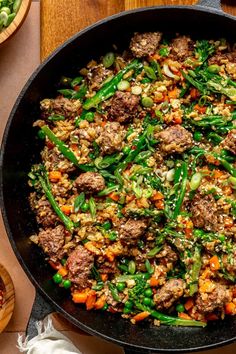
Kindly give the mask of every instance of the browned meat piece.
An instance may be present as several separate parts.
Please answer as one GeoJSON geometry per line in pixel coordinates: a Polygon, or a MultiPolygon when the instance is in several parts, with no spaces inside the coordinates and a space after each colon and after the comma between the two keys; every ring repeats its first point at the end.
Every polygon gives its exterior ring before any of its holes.
{"type": "Polygon", "coordinates": [[[99,271],[102,275],[103,273],[105,274],[109,274],[116,273],[118,270],[116,265],[115,262],[110,263],[112,262],[105,261],[105,262],[100,265],[99,267],[99,271]]]}
{"type": "Polygon", "coordinates": [[[228,150],[232,153],[236,155],[236,129],[234,129],[230,131],[226,137],[221,143],[221,147],[224,149],[228,150]]]}
{"type": "Polygon", "coordinates": [[[91,89],[99,89],[103,83],[107,78],[113,74],[113,72],[112,71],[107,69],[102,65],[97,65],[90,70],[87,77],[88,77],[88,84],[89,84],[91,89]]]}
{"type": "Polygon", "coordinates": [[[94,263],[94,258],[92,254],[86,249],[82,246],[79,245],[69,256],[66,264],[68,268],[68,279],[73,282],[77,284],[80,288],[84,288],[87,287],[88,283],[88,278],[89,276],[94,263]]]}
{"type": "Polygon", "coordinates": [[[54,262],[62,258],[65,253],[63,249],[64,244],[65,240],[65,230],[64,226],[60,225],[59,225],[54,228],[49,228],[45,230],[39,232],[38,239],[39,244],[42,248],[44,252],[48,254],[49,258],[54,262]]]}
{"type": "Polygon", "coordinates": [[[211,194],[203,196],[199,194],[197,194],[192,201],[191,209],[192,217],[192,221],[195,227],[205,229],[203,230],[209,231],[213,231],[217,230],[217,208],[216,203],[214,198],[211,194]]]}
{"type": "Polygon", "coordinates": [[[229,62],[234,63],[236,63],[236,51],[232,52],[226,53],[220,53],[215,55],[210,58],[209,57],[208,63],[209,65],[216,64],[221,65],[229,62]]]}
{"type": "Polygon", "coordinates": [[[105,181],[103,177],[98,173],[94,172],[85,172],[87,173],[82,173],[75,181],[75,183],[77,186],[79,190],[86,192],[96,193],[104,189],[105,187],[105,181]]]}
{"type": "Polygon", "coordinates": [[[144,233],[148,225],[147,220],[143,219],[137,220],[129,219],[125,224],[121,225],[119,233],[121,242],[127,244],[136,244],[138,240],[144,233]]]}
{"type": "Polygon", "coordinates": [[[138,107],[140,99],[139,96],[134,95],[128,92],[125,92],[117,91],[115,95],[113,97],[111,101],[111,106],[109,112],[109,118],[112,120],[116,120],[121,123],[129,121],[133,119],[136,115],[138,111],[138,107]]]}
{"type": "Polygon", "coordinates": [[[181,153],[192,146],[193,143],[192,134],[180,125],[176,125],[169,127],[157,134],[156,135],[157,139],[159,139],[160,143],[159,147],[161,151],[167,154],[176,153],[181,153]]]}
{"type": "Polygon", "coordinates": [[[213,312],[214,310],[223,308],[226,303],[230,301],[231,301],[231,296],[230,292],[225,285],[218,284],[216,283],[212,283],[216,286],[214,287],[213,287],[212,291],[207,293],[206,292],[202,293],[198,293],[196,300],[196,304],[197,308],[200,313],[206,313],[213,312]]]}
{"type": "Polygon", "coordinates": [[[71,100],[62,96],[60,96],[54,99],[44,99],[44,100],[40,102],[40,106],[42,113],[42,118],[45,119],[49,116],[53,114],[62,115],[66,117],[74,117],[77,113],[79,109],[81,106],[81,102],[78,100],[71,100]]]}
{"type": "Polygon", "coordinates": [[[156,256],[156,258],[165,258],[168,263],[172,263],[177,261],[178,257],[175,251],[167,244],[165,244],[163,248],[156,256]]]}
{"type": "Polygon", "coordinates": [[[176,300],[177,300],[183,295],[185,287],[186,287],[185,282],[181,279],[170,279],[158,290],[154,297],[154,300],[156,304],[157,309],[166,309],[172,306],[176,300]]]}
{"type": "Polygon", "coordinates": [[[130,48],[134,56],[139,58],[154,54],[156,51],[159,43],[161,39],[162,34],[158,32],[147,32],[145,33],[136,33],[132,38],[130,44],[130,48]]]}
{"type": "Polygon", "coordinates": [[[172,49],[174,53],[174,55],[176,55],[178,59],[184,59],[191,55],[192,50],[192,42],[190,38],[186,36],[182,36],[175,38],[172,43],[172,49]]]}
{"type": "Polygon", "coordinates": [[[101,150],[101,151],[104,155],[108,154],[112,154],[118,151],[121,151],[123,146],[123,140],[125,136],[125,132],[121,125],[117,122],[107,122],[102,132],[96,141],[99,146],[100,146],[101,150]]]}
{"type": "Polygon", "coordinates": [[[30,195],[30,203],[33,210],[35,211],[36,215],[37,222],[46,228],[49,227],[55,226],[55,223],[59,220],[57,216],[53,210],[48,200],[40,199],[38,202],[35,198],[35,193],[30,195]]]}

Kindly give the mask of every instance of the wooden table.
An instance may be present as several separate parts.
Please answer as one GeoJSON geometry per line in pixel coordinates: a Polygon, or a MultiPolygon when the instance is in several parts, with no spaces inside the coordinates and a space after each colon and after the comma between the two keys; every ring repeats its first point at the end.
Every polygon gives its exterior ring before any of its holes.
{"type": "MultiPolygon", "coordinates": [[[[45,58],[50,52],[66,39],[82,28],[97,20],[117,12],[141,6],[161,4],[192,4],[197,2],[192,0],[176,1],[156,0],[108,0],[41,0],[41,59],[45,58]],[[65,22],[65,18],[69,19],[69,22],[65,22]]],[[[1,88],[4,87],[4,98],[0,103],[0,139],[1,139],[8,115],[18,94],[30,75],[40,62],[40,37],[39,2],[35,0],[32,4],[28,18],[19,31],[9,42],[0,47],[0,80],[1,88]]],[[[13,316],[4,333],[0,334],[0,354],[15,354],[19,352],[16,348],[17,333],[24,332],[28,320],[34,297],[34,289],[21,268],[11,248],[1,218],[0,221],[0,236],[1,240],[0,255],[0,261],[8,270],[14,282],[16,295],[16,304],[13,316]]],[[[121,354],[123,349],[99,339],[82,334],[71,325],[61,318],[54,316],[54,323],[57,329],[68,335],[84,354],[121,354]]],[[[231,345],[222,349],[204,352],[210,354],[231,354],[236,352],[236,345],[231,345]]],[[[236,15],[236,7],[231,6],[236,0],[224,1],[224,9],[236,15]]]]}

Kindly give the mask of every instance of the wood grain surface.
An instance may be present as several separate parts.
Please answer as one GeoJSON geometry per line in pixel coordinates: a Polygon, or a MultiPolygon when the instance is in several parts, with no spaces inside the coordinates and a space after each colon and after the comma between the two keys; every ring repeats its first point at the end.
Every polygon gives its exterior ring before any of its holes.
{"type": "Polygon", "coordinates": [[[0,311],[0,333],[4,330],[12,316],[14,308],[15,298],[14,291],[14,287],[10,276],[4,267],[0,264],[0,276],[5,286],[4,301],[2,309],[0,311]]]}
{"type": "MultiPolygon", "coordinates": [[[[49,54],[67,39],[83,28],[107,16],[123,11],[139,7],[158,5],[192,5],[197,3],[197,0],[41,0],[41,60],[45,59],[49,54]]],[[[236,0],[222,0],[222,6],[225,11],[235,15],[236,15],[236,0]]]]}

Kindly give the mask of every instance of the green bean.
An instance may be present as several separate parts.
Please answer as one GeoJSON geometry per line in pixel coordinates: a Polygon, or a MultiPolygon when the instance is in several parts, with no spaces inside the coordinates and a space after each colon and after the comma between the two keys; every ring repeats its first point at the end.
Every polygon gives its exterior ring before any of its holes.
{"type": "Polygon", "coordinates": [[[96,213],[96,205],[95,201],[93,197],[90,197],[88,204],[89,204],[90,213],[92,217],[92,219],[95,219],[96,213]]]}
{"type": "Polygon", "coordinates": [[[157,77],[155,73],[155,72],[152,67],[148,66],[144,66],[144,70],[148,78],[153,79],[151,80],[156,80],[157,78],[157,77]]]}
{"type": "Polygon", "coordinates": [[[77,196],[74,202],[74,212],[77,213],[80,209],[83,204],[84,204],[85,200],[85,194],[83,191],[81,194],[77,196]]]}
{"type": "Polygon", "coordinates": [[[191,284],[190,282],[189,291],[190,296],[192,296],[197,292],[198,288],[198,281],[199,275],[201,268],[202,264],[201,255],[201,251],[199,247],[195,247],[195,251],[193,257],[193,261],[191,269],[189,275],[190,273],[191,284]]]}
{"type": "Polygon", "coordinates": [[[180,192],[177,200],[173,214],[173,219],[175,219],[179,214],[183,201],[184,198],[187,185],[187,166],[186,162],[183,162],[181,166],[181,175],[182,179],[180,188],[180,192]]]}
{"type": "Polygon", "coordinates": [[[13,4],[13,12],[17,13],[20,7],[22,0],[15,0],[13,4]]]}
{"type": "Polygon", "coordinates": [[[74,87],[80,84],[83,79],[83,77],[81,76],[77,77],[75,77],[70,83],[72,87],[74,87]]]}
{"type": "Polygon", "coordinates": [[[140,64],[138,60],[134,60],[128,64],[125,68],[118,72],[118,74],[112,78],[109,82],[105,83],[99,91],[92,97],[87,99],[83,105],[84,109],[88,110],[94,107],[94,108],[98,106],[98,104],[106,100],[112,96],[114,95],[117,90],[117,86],[118,84],[122,79],[125,73],[126,74],[130,70],[139,68],[142,64],[140,64]]]}
{"type": "Polygon", "coordinates": [[[99,197],[105,196],[110,194],[111,193],[115,191],[118,191],[116,190],[120,187],[117,185],[116,185],[106,188],[100,192],[98,194],[99,197]]]}
{"type": "Polygon", "coordinates": [[[118,291],[114,284],[113,285],[110,281],[108,284],[109,289],[111,292],[111,294],[114,300],[118,302],[120,302],[120,299],[118,291]]]}
{"type": "Polygon", "coordinates": [[[163,246],[161,245],[162,246],[157,246],[155,247],[147,253],[147,257],[151,258],[155,257],[155,255],[159,253],[163,246]]]}
{"type": "Polygon", "coordinates": [[[47,119],[50,121],[58,121],[65,120],[65,116],[57,114],[54,114],[50,115],[47,119]]]}

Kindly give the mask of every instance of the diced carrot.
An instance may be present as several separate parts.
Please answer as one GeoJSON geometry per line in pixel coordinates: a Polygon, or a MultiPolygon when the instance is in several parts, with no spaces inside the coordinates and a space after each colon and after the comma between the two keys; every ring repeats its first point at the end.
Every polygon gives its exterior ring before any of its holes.
{"type": "Polygon", "coordinates": [[[101,123],[100,121],[100,126],[102,127],[106,127],[104,126],[108,123],[106,121],[102,121],[101,123]]]}
{"type": "Polygon", "coordinates": [[[213,282],[209,280],[205,280],[200,286],[200,289],[199,289],[201,293],[206,293],[204,292],[208,293],[212,292],[214,290],[215,286],[213,282]]]}
{"type": "Polygon", "coordinates": [[[137,199],[136,203],[139,209],[140,208],[148,208],[149,206],[148,199],[144,197],[139,198],[141,199],[137,199]]]}
{"type": "Polygon", "coordinates": [[[191,228],[186,228],[185,231],[185,235],[187,239],[193,238],[192,237],[193,233],[193,229],[191,228]]]}
{"type": "Polygon", "coordinates": [[[98,310],[103,308],[106,302],[106,300],[105,302],[106,298],[103,294],[100,298],[98,298],[94,305],[94,308],[98,310]]]}
{"type": "Polygon", "coordinates": [[[107,249],[106,252],[106,256],[109,262],[113,262],[115,258],[115,257],[114,253],[107,249]]]}
{"type": "Polygon", "coordinates": [[[162,57],[157,53],[154,54],[149,56],[150,60],[158,60],[162,57]]]}
{"type": "Polygon", "coordinates": [[[91,290],[88,294],[86,301],[86,309],[89,310],[93,309],[96,302],[96,292],[93,290],[91,290]]]}
{"type": "Polygon", "coordinates": [[[158,286],[159,282],[159,280],[153,276],[152,276],[149,281],[149,285],[152,287],[154,287],[158,286]]]}
{"type": "Polygon", "coordinates": [[[229,217],[225,217],[224,220],[224,226],[227,228],[229,228],[233,226],[234,224],[233,218],[229,217]]]}
{"type": "Polygon", "coordinates": [[[219,319],[217,315],[213,313],[209,314],[207,314],[205,318],[206,318],[207,321],[214,321],[219,319]]]}
{"type": "Polygon", "coordinates": [[[108,197],[112,199],[114,201],[118,201],[119,199],[119,194],[115,192],[113,192],[109,194],[108,197]]]}
{"type": "Polygon", "coordinates": [[[206,111],[207,107],[205,106],[199,106],[197,103],[194,107],[194,109],[198,111],[199,113],[204,114],[206,111]]]}
{"type": "Polygon", "coordinates": [[[68,270],[64,267],[60,267],[57,273],[61,275],[63,277],[67,275],[68,274],[68,270]]]}
{"type": "Polygon", "coordinates": [[[162,199],[164,199],[164,196],[161,192],[157,191],[153,191],[153,194],[151,198],[152,201],[156,201],[162,199]]]}
{"type": "Polygon", "coordinates": [[[60,180],[62,176],[61,172],[59,171],[50,171],[49,174],[49,180],[52,182],[56,182],[60,180]]]}
{"type": "Polygon", "coordinates": [[[236,312],[236,305],[232,302],[228,302],[230,303],[226,303],[225,306],[225,313],[231,315],[235,314],[236,312]]]}
{"type": "Polygon", "coordinates": [[[174,118],[172,120],[173,123],[176,124],[181,124],[182,122],[182,117],[178,115],[179,116],[174,116],[174,118]]]}
{"type": "Polygon", "coordinates": [[[155,201],[155,207],[160,210],[163,210],[164,208],[164,201],[162,200],[159,200],[155,201]]]}
{"type": "Polygon", "coordinates": [[[187,298],[189,299],[185,302],[184,306],[187,311],[189,311],[192,307],[193,309],[194,303],[194,302],[192,298],[187,298]]]}
{"type": "Polygon", "coordinates": [[[136,322],[142,321],[143,320],[149,316],[151,314],[147,311],[142,311],[144,312],[139,313],[133,317],[133,320],[136,322]]]}
{"type": "Polygon", "coordinates": [[[211,257],[209,262],[210,266],[210,269],[213,271],[219,270],[220,268],[220,264],[219,259],[217,255],[215,255],[211,257]]]}
{"type": "Polygon", "coordinates": [[[220,165],[220,163],[214,156],[210,155],[206,155],[205,157],[206,157],[207,162],[215,165],[218,166],[220,165]]]}
{"type": "Polygon", "coordinates": [[[131,194],[129,195],[127,195],[126,198],[126,203],[128,203],[134,200],[135,198],[135,196],[131,194]]]}
{"type": "Polygon", "coordinates": [[[189,320],[191,320],[191,317],[187,314],[183,312],[179,313],[178,312],[178,317],[182,319],[189,320]]]}
{"type": "Polygon", "coordinates": [[[75,292],[72,294],[72,298],[73,302],[78,303],[86,303],[88,295],[88,292],[82,291],[84,292],[75,292]]]}
{"type": "Polygon", "coordinates": [[[72,206],[68,205],[64,205],[60,207],[62,208],[61,209],[64,214],[69,215],[71,214],[72,210],[72,206]]]}
{"type": "Polygon", "coordinates": [[[210,278],[211,274],[211,272],[209,268],[206,268],[203,272],[201,276],[201,279],[205,279],[204,280],[208,278],[210,278]]]}
{"type": "Polygon", "coordinates": [[[213,177],[216,179],[217,179],[221,178],[224,174],[224,172],[220,170],[216,169],[215,169],[213,173],[213,177]]]}
{"type": "Polygon", "coordinates": [[[223,194],[227,196],[229,196],[233,193],[233,189],[229,186],[225,186],[221,189],[223,190],[223,194]]]}
{"type": "Polygon", "coordinates": [[[75,152],[78,151],[78,144],[71,144],[70,146],[71,150],[75,152]]]}
{"type": "Polygon", "coordinates": [[[174,99],[178,98],[179,94],[177,87],[174,88],[174,89],[168,92],[168,95],[170,99],[174,99]]]}
{"type": "Polygon", "coordinates": [[[108,274],[106,273],[102,273],[104,274],[100,274],[100,276],[103,282],[105,282],[108,278],[108,274]]]}
{"type": "Polygon", "coordinates": [[[198,98],[200,94],[199,95],[199,91],[195,88],[191,88],[190,93],[191,98],[195,100],[196,99],[198,98]]]}

